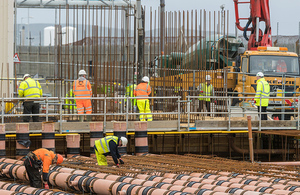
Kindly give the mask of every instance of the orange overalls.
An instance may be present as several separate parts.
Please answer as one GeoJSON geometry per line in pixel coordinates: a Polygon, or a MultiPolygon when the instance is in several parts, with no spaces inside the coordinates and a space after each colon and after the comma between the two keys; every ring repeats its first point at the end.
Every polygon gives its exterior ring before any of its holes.
{"type": "MultiPolygon", "coordinates": [[[[73,91],[76,98],[91,98],[92,96],[92,92],[91,85],[89,81],[85,79],[83,80],[77,79],[79,80],[75,80],[73,86],[73,91]]],[[[84,108],[86,112],[86,114],[91,114],[92,112],[92,107],[91,100],[89,99],[76,99],[77,110],[78,114],[84,114],[84,108]]]]}
{"type": "Polygon", "coordinates": [[[55,156],[54,152],[43,148],[41,148],[31,152],[29,152],[26,157],[24,163],[28,177],[30,182],[30,186],[33,187],[40,188],[43,186],[42,183],[41,175],[39,170],[42,166],[43,170],[42,173],[44,182],[48,182],[48,178],[49,168],[55,156]]]}
{"type": "Polygon", "coordinates": [[[283,60],[279,60],[279,62],[277,66],[277,71],[279,72],[283,72],[281,73],[287,72],[287,68],[286,64],[283,60]]]}
{"type": "Polygon", "coordinates": [[[55,155],[53,151],[50,151],[46,149],[42,148],[38,149],[32,152],[36,155],[37,158],[43,162],[43,173],[47,173],[49,172],[49,168],[52,163],[52,161],[55,157],[55,155]]]}

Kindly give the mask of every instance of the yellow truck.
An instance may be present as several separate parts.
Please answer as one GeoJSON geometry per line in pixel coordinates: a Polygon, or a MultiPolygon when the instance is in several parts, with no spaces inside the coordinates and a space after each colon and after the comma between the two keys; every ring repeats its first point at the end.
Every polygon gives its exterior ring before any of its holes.
{"type": "MultiPolygon", "coordinates": [[[[199,95],[197,88],[201,82],[205,82],[205,77],[208,73],[212,78],[211,82],[214,87],[217,96],[231,96],[235,97],[231,103],[232,106],[253,106],[251,102],[255,94],[256,88],[256,72],[263,72],[267,81],[269,82],[271,90],[270,103],[268,109],[275,111],[282,111],[282,107],[286,111],[294,111],[297,107],[297,102],[290,97],[297,97],[299,91],[300,79],[299,60],[297,54],[292,52],[288,52],[286,47],[258,47],[257,50],[247,50],[238,55],[238,48],[243,47],[242,43],[236,38],[229,38],[225,37],[219,39],[212,44],[210,43],[211,48],[207,47],[203,49],[203,45],[199,42],[194,45],[179,57],[178,52],[175,56],[176,62],[172,61],[172,55],[158,56],[156,60],[156,72],[155,76],[152,76],[150,84],[155,92],[153,95],[158,96],[180,95],[184,101],[188,95],[199,95]],[[271,97],[286,97],[283,99],[276,99],[271,97]],[[237,97],[244,97],[248,97],[246,100],[237,97]],[[224,52],[226,48],[228,48],[226,53],[224,52]],[[198,60],[201,56],[202,61],[198,60]]],[[[218,105],[225,105],[225,101],[216,100],[218,105]]],[[[172,104],[169,102],[162,102],[165,104],[172,104]]],[[[172,108],[172,106],[164,106],[167,108],[172,108]]],[[[292,114],[288,114],[287,118],[292,114]]]]}

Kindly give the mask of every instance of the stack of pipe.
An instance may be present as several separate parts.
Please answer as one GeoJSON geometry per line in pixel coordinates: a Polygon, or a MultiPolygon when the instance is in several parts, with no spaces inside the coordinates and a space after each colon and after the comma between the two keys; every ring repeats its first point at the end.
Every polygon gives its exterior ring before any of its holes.
{"type": "Polygon", "coordinates": [[[5,124],[0,124],[0,156],[6,156],[5,141],[5,124]]]}
{"type": "MultiPolygon", "coordinates": [[[[235,182],[233,178],[227,177],[227,178],[219,176],[220,180],[208,179],[208,178],[213,176],[213,174],[207,174],[203,173],[203,178],[194,177],[189,175],[181,174],[174,174],[168,173],[164,174],[164,177],[153,175],[137,174],[135,179],[131,177],[125,176],[121,176],[109,174],[93,172],[60,167],[55,170],[57,171],[67,173],[71,173],[78,176],[81,175],[88,176],[125,183],[132,184],[129,192],[127,188],[126,193],[131,194],[131,191],[134,185],[139,185],[147,187],[151,186],[152,187],[171,190],[175,190],[188,193],[197,194],[201,192],[211,193],[214,191],[219,193],[217,194],[227,193],[234,194],[255,195],[261,194],[263,191],[265,195],[266,194],[289,194],[300,195],[300,189],[295,186],[300,186],[300,182],[292,183],[288,185],[277,184],[259,181],[252,179],[247,179],[239,178],[235,182]]],[[[218,175],[214,175],[216,179],[218,175]]],[[[76,182],[72,184],[79,184],[76,182]]]]}
{"type": "MultiPolygon", "coordinates": [[[[164,189],[160,189],[150,186],[145,187],[137,184],[131,184],[123,182],[119,182],[112,180],[104,179],[76,174],[65,173],[53,171],[49,172],[49,180],[50,184],[54,186],[58,186],[63,188],[67,188],[79,191],[83,193],[85,192],[89,193],[93,193],[105,195],[112,195],[110,194],[116,195],[122,193],[123,190],[127,194],[150,195],[158,195],[162,194],[169,195],[178,195],[183,193],[178,191],[164,189]]],[[[190,194],[189,192],[184,194],[190,194]]]]}
{"type": "MultiPolygon", "coordinates": [[[[168,195],[175,194],[212,194],[216,195],[235,194],[253,195],[266,194],[281,194],[300,195],[300,182],[295,180],[274,178],[267,176],[257,176],[245,174],[239,174],[228,172],[203,173],[199,172],[198,173],[180,174],[156,172],[156,175],[139,174],[135,174],[134,177],[123,176],[89,171],[90,170],[79,170],[55,166],[49,173],[49,182],[51,185],[60,187],[64,189],[69,189],[79,191],[83,193],[110,194],[138,194],[153,195],[164,194],[168,195]]],[[[3,160],[1,158],[0,169],[3,177],[25,179],[22,175],[26,174],[24,166],[17,164],[20,161],[11,161],[16,164],[4,163],[4,161],[10,161],[9,159],[3,160]]]]}
{"type": "Polygon", "coordinates": [[[3,195],[8,195],[12,194],[17,195],[25,195],[29,194],[34,195],[73,195],[68,193],[62,192],[54,192],[50,190],[34,188],[29,186],[19,184],[15,183],[11,183],[1,182],[0,180],[1,191],[0,189],[0,194],[3,195]]]}
{"type": "MultiPolygon", "coordinates": [[[[126,133],[127,123],[125,122],[115,122],[113,123],[114,135],[119,137],[123,136],[121,137],[126,137],[126,133]]],[[[119,146],[121,147],[118,147],[119,152],[122,156],[122,154],[127,154],[127,149],[126,145],[124,148],[124,146],[119,146]]]]}
{"type": "Polygon", "coordinates": [[[67,148],[67,156],[68,158],[76,155],[80,155],[80,134],[68,134],[67,136],[66,134],[67,148]]]}
{"type": "Polygon", "coordinates": [[[148,153],[149,149],[148,148],[148,141],[147,128],[147,124],[149,124],[145,121],[146,122],[142,122],[138,121],[140,122],[134,122],[135,132],[135,154],[138,156],[148,153]]]}
{"type": "Polygon", "coordinates": [[[18,142],[23,141],[30,141],[29,132],[29,123],[16,123],[16,157],[17,159],[21,159],[23,157],[28,154],[29,150],[29,147],[26,147],[18,142]]]}
{"type": "Polygon", "coordinates": [[[55,123],[53,122],[43,122],[42,125],[42,147],[55,152],[55,123]]]}
{"type": "Polygon", "coordinates": [[[90,155],[91,157],[95,157],[94,144],[96,140],[103,138],[103,122],[90,122],[90,155]]]}

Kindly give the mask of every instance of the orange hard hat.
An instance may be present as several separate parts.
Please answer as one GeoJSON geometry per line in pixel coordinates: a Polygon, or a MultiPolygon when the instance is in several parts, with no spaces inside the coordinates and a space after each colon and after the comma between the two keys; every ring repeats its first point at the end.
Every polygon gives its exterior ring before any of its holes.
{"type": "Polygon", "coordinates": [[[56,154],[57,156],[57,162],[56,163],[57,165],[62,163],[63,162],[63,158],[62,155],[58,154],[56,154]]]}

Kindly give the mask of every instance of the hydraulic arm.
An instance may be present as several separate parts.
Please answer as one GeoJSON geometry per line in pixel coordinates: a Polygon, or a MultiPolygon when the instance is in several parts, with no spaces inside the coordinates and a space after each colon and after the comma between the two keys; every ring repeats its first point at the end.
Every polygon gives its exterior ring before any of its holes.
{"type": "Polygon", "coordinates": [[[244,1],[234,0],[235,7],[236,25],[239,30],[243,31],[243,35],[248,42],[248,50],[257,50],[258,45],[259,46],[272,46],[271,32],[270,17],[269,4],[269,0],[252,0],[246,2],[244,1]],[[240,18],[239,15],[239,4],[250,4],[250,17],[248,18],[240,18]],[[265,28],[264,33],[259,27],[259,23],[261,22],[265,22],[265,28]],[[240,24],[240,20],[248,20],[246,26],[241,28],[240,24]],[[248,38],[246,33],[248,31],[252,32],[248,38]],[[252,23],[252,27],[249,27],[251,23],[252,23]]]}

